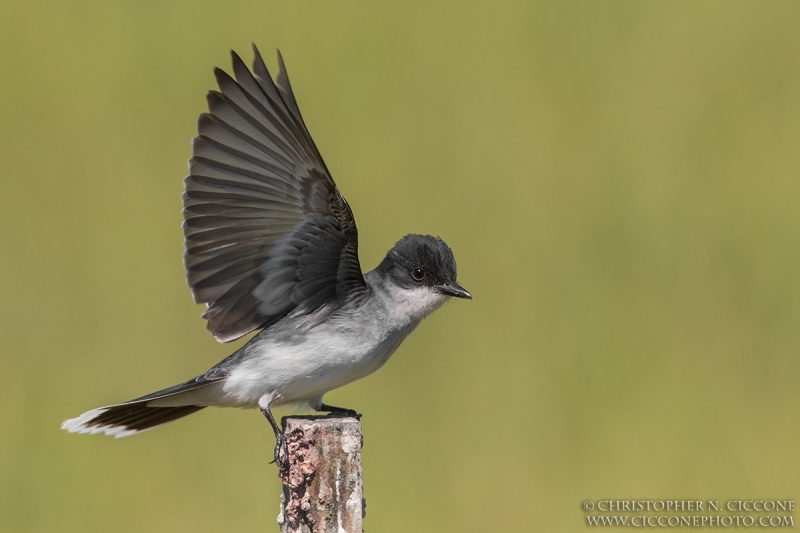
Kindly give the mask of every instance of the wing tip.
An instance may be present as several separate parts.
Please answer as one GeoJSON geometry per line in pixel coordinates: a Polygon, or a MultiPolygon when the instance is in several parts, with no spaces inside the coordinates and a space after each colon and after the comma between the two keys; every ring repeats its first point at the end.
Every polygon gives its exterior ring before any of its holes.
{"type": "Polygon", "coordinates": [[[213,73],[218,84],[221,90],[224,85],[233,81],[233,78],[223,69],[219,67],[214,67],[213,73]]]}
{"type": "MultiPolygon", "coordinates": [[[[232,49],[230,50],[232,65],[235,73],[239,72],[243,68],[247,70],[246,64],[241,57],[235,50],[232,49]]],[[[238,73],[237,76],[238,79],[238,73]]]]}
{"type": "Polygon", "coordinates": [[[254,74],[258,74],[257,69],[262,68],[266,72],[268,72],[265,63],[261,54],[258,48],[255,43],[252,43],[252,47],[254,55],[253,66],[254,74]]]}
{"type": "Polygon", "coordinates": [[[283,57],[279,49],[276,49],[278,62],[279,71],[276,80],[278,87],[283,89],[287,91],[289,95],[293,95],[293,93],[287,70],[284,62],[283,57]]]}

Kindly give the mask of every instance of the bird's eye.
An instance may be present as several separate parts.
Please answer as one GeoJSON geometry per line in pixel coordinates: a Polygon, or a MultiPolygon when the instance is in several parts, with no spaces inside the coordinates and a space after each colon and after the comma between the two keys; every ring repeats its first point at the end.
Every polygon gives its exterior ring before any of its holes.
{"type": "Polygon", "coordinates": [[[414,280],[418,281],[422,281],[425,277],[425,273],[423,269],[418,267],[417,267],[413,269],[411,273],[414,280]]]}

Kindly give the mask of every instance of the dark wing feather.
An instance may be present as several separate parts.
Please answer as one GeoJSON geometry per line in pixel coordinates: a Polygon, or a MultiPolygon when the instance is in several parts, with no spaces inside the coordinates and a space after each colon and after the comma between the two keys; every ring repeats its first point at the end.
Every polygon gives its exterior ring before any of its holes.
{"type": "Polygon", "coordinates": [[[207,327],[221,343],[234,340],[256,329],[266,327],[290,312],[309,313],[325,305],[336,305],[367,290],[358,259],[357,229],[351,210],[332,179],[302,119],[280,53],[277,85],[272,79],[256,47],[252,74],[236,53],[232,51],[234,79],[219,68],[214,71],[220,90],[208,92],[208,112],[200,116],[183,197],[185,247],[184,260],[188,283],[196,303],[206,303],[207,327]]]}

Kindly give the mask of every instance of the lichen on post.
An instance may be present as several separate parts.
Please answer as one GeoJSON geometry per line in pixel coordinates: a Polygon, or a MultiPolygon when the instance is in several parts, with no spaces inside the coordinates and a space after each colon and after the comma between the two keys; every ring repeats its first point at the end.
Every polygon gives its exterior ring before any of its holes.
{"type": "Polygon", "coordinates": [[[283,486],[281,509],[278,518],[282,533],[361,533],[364,510],[361,459],[362,436],[359,420],[351,417],[343,418],[328,416],[292,416],[283,418],[282,423],[287,440],[289,469],[282,478],[283,486]]]}

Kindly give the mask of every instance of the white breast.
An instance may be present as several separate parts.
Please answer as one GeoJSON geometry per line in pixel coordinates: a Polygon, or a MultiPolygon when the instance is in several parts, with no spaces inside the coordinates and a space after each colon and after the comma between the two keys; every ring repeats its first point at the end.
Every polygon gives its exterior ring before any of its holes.
{"type": "MultiPolygon", "coordinates": [[[[293,342],[286,342],[286,336],[271,335],[269,331],[253,340],[247,354],[238,365],[230,370],[230,376],[225,380],[223,406],[255,407],[262,396],[271,395],[275,397],[274,404],[312,401],[327,392],[368,375],[382,366],[410,332],[431,312],[440,306],[448,298],[427,289],[402,290],[395,289],[374,292],[368,301],[354,309],[335,314],[330,319],[295,336],[293,342]]],[[[288,327],[303,328],[302,321],[298,320],[296,324],[283,324],[283,332],[288,327]]]]}

